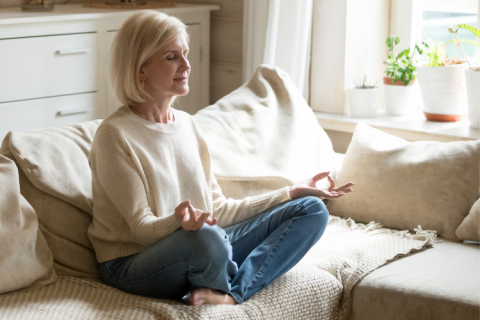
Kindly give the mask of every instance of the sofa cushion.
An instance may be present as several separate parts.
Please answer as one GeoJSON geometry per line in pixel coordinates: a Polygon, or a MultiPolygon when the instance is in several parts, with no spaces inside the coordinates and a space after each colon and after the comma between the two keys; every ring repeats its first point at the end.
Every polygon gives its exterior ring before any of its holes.
{"type": "Polygon", "coordinates": [[[480,242],[480,199],[475,202],[466,218],[463,221],[456,231],[456,234],[459,239],[466,240],[471,240],[475,241],[480,242]]]}
{"type": "Polygon", "coordinates": [[[419,225],[425,230],[436,230],[439,235],[451,240],[458,241],[455,232],[476,200],[480,182],[479,162],[480,158],[480,141],[437,142],[427,141],[410,142],[360,123],[355,130],[337,179],[337,184],[343,184],[352,181],[356,183],[354,192],[345,197],[328,202],[328,208],[331,214],[343,217],[350,217],[356,221],[365,223],[376,221],[389,228],[413,230],[419,225]]]}
{"type": "Polygon", "coordinates": [[[92,210],[91,171],[88,162],[88,158],[95,133],[102,120],[96,120],[77,124],[53,127],[24,132],[12,132],[8,145],[19,165],[33,185],[41,190],[73,205],[91,214],[92,210]]]}
{"type": "MultiPolygon", "coordinates": [[[[313,112],[287,73],[278,67],[267,65],[260,65],[253,76],[248,82],[211,105],[197,112],[193,117],[205,134],[211,154],[213,171],[224,195],[232,198],[239,199],[276,190],[311,177],[320,172],[333,170],[334,153],[330,139],[319,124],[313,112]]],[[[324,179],[316,185],[320,186],[328,186],[328,180],[324,179]]]]}
{"type": "Polygon", "coordinates": [[[39,229],[38,220],[34,210],[20,193],[19,172],[13,160],[13,155],[4,149],[0,155],[0,282],[0,294],[16,291],[24,291],[42,287],[53,283],[58,279],[53,266],[53,257],[42,233],[39,229]]]}
{"type": "Polygon", "coordinates": [[[7,135],[2,144],[2,150],[8,150],[12,153],[17,164],[20,169],[20,183],[22,194],[32,206],[37,214],[41,230],[53,254],[55,271],[60,275],[66,275],[80,277],[93,277],[100,278],[98,265],[93,247],[87,235],[87,230],[92,221],[91,171],[88,162],[88,157],[95,132],[102,120],[95,120],[88,122],[64,126],[47,128],[25,132],[12,132],[7,135]]]}
{"type": "Polygon", "coordinates": [[[374,320],[386,319],[399,320],[422,320],[426,319],[447,320],[453,319],[472,320],[478,320],[480,316],[480,249],[478,244],[466,244],[444,240],[444,242],[435,244],[434,248],[428,249],[420,254],[415,254],[392,262],[374,271],[361,280],[353,290],[353,307],[349,320],[369,319],[374,320]]]}

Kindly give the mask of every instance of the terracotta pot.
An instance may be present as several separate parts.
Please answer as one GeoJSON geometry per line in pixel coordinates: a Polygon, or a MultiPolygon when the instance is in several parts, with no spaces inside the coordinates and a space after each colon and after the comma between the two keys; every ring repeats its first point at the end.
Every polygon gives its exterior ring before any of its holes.
{"type": "Polygon", "coordinates": [[[392,116],[405,116],[411,113],[413,109],[415,100],[415,92],[414,79],[406,86],[402,81],[396,81],[395,85],[393,85],[391,79],[385,77],[383,78],[384,84],[384,98],[385,114],[392,116]]]}
{"type": "Polygon", "coordinates": [[[417,67],[417,71],[424,107],[424,114],[428,120],[453,122],[462,120],[467,114],[467,98],[465,74],[466,65],[455,65],[451,66],[427,67],[425,66],[417,67]]]}
{"type": "MultiPolygon", "coordinates": [[[[387,77],[383,77],[383,83],[389,85],[393,85],[405,86],[405,84],[401,81],[397,80],[394,85],[393,83],[393,80],[387,77]]],[[[409,85],[413,85],[415,83],[415,79],[414,79],[410,81],[409,85]]]]}

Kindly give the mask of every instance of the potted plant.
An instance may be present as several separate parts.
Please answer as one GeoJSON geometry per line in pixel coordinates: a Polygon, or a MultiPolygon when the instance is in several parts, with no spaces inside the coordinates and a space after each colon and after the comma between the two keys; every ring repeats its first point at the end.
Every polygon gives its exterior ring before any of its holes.
{"type": "MultiPolygon", "coordinates": [[[[480,67],[476,67],[471,65],[469,61],[467,56],[465,55],[466,60],[468,64],[468,68],[465,72],[467,93],[468,101],[468,109],[469,115],[470,127],[476,129],[480,129],[480,67]]],[[[462,24],[457,25],[449,27],[449,32],[453,33],[457,33],[458,29],[461,28],[470,31],[478,37],[480,37],[480,30],[470,25],[462,24]]],[[[476,42],[468,40],[456,38],[452,40],[460,43],[460,47],[462,42],[480,46],[480,44],[476,42]]]]}
{"type": "Polygon", "coordinates": [[[445,47],[450,41],[444,44],[432,39],[427,39],[427,43],[423,42],[428,63],[422,66],[417,66],[418,79],[421,91],[423,101],[425,117],[429,120],[438,121],[460,121],[467,115],[467,99],[465,75],[465,70],[467,66],[466,61],[457,57],[454,59],[448,58],[445,53],[445,47]]]}
{"type": "Polygon", "coordinates": [[[417,43],[413,49],[408,48],[395,55],[394,52],[395,46],[400,42],[399,38],[395,36],[391,36],[386,41],[387,46],[389,53],[388,59],[383,62],[387,65],[386,74],[388,76],[383,78],[384,86],[384,97],[385,113],[388,115],[401,116],[409,114],[413,107],[415,96],[415,87],[413,86],[416,78],[416,56],[423,53],[422,49],[417,43]]]}
{"type": "Polygon", "coordinates": [[[377,108],[378,102],[379,88],[376,86],[378,82],[374,83],[370,82],[366,75],[357,82],[353,81],[355,85],[348,88],[349,95],[350,109],[350,116],[358,118],[373,118],[377,116],[377,108]]]}

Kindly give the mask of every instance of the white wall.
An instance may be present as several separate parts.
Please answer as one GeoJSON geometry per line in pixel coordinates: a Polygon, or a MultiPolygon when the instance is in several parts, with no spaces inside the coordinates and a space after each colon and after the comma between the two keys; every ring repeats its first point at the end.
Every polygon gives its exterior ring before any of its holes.
{"type": "Polygon", "coordinates": [[[353,85],[353,79],[357,80],[364,74],[379,81],[380,87],[385,67],[383,63],[388,55],[385,42],[390,33],[390,0],[314,0],[314,12],[312,48],[311,93],[310,103],[313,109],[317,111],[336,113],[349,113],[347,90],[348,86],[353,85]]]}

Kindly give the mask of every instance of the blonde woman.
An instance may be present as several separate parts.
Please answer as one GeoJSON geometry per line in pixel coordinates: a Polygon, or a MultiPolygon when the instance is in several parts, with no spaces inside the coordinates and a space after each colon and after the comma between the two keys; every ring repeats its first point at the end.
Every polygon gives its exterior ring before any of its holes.
{"type": "Polygon", "coordinates": [[[331,199],[340,197],[351,191],[352,183],[337,187],[327,172],[320,173],[304,182],[269,193],[241,200],[225,199],[213,173],[209,151],[203,133],[191,115],[171,107],[175,97],[188,94],[188,79],[191,68],[188,61],[189,39],[185,25],[176,18],[151,10],[143,10],[129,17],[118,32],[112,46],[110,73],[112,86],[118,98],[124,105],[104,120],[96,133],[89,159],[92,175],[93,207],[93,221],[88,230],[88,235],[94,247],[103,281],[108,285],[132,294],[167,299],[179,299],[191,293],[187,301],[190,305],[213,304],[240,304],[294,266],[319,239],[325,230],[329,214],[321,198],[331,199]],[[329,189],[317,189],[314,183],[328,177],[331,185],[329,189]]]}

